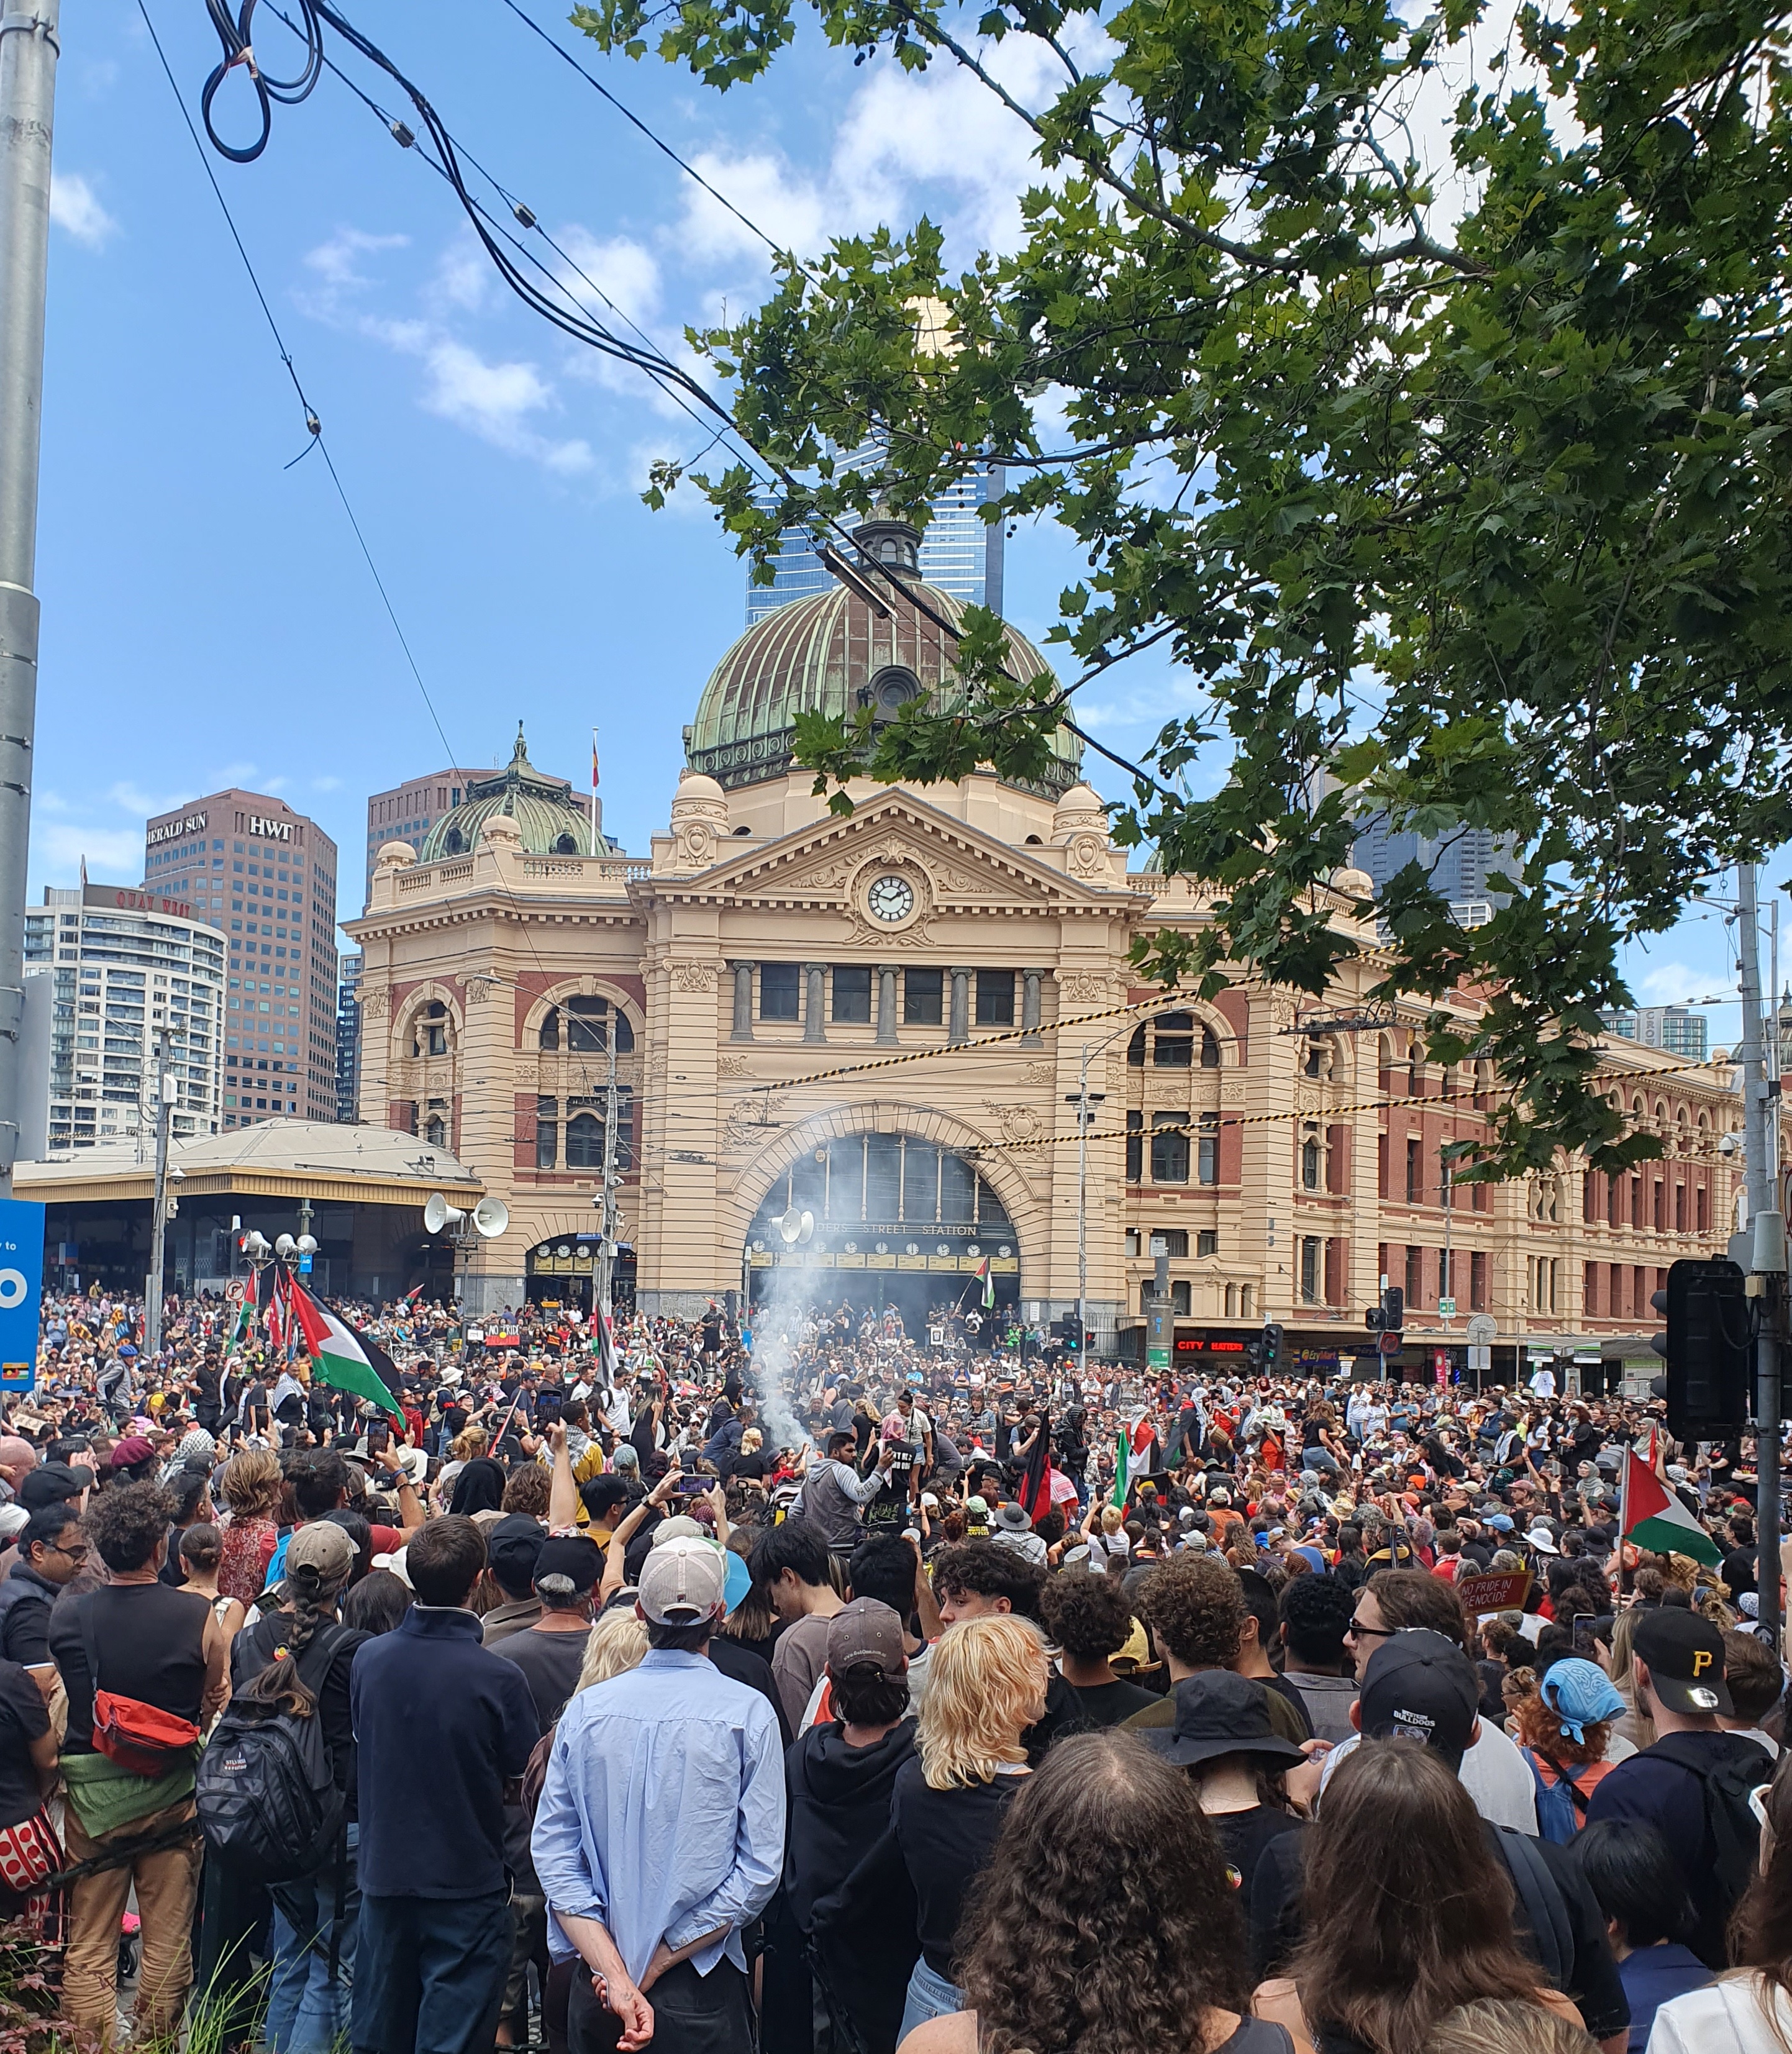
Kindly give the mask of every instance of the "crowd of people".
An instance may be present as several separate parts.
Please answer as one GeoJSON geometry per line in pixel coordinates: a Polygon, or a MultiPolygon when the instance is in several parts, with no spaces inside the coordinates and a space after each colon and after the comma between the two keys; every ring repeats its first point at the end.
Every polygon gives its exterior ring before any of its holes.
{"type": "Polygon", "coordinates": [[[1759,1581],[1751,1445],[1679,1446],[1649,1404],[1558,1394],[1551,1378],[1485,1393],[1293,1370],[1191,1382],[1047,1348],[1015,1328],[824,1306],[685,1320],[620,1313],[608,1335],[553,1306],[467,1324],[451,1304],[344,1308],[392,1367],[388,1406],[330,1384],[326,1365],[228,1303],[171,1304],[151,1354],[140,1303],[100,1293],[45,1300],[36,1387],[5,1400],[0,1453],[0,1908],[32,1938],[70,2028],[99,2044],[173,2041],[203,2021],[223,2048],[356,2054],[1792,2054],[1792,1771],[1782,1753],[1786,1671],[1755,1627],[1759,1581]],[[1653,1553],[1627,1537],[1622,1478],[1634,1459],[1682,1510],[1688,1552],[1653,1553]]]}

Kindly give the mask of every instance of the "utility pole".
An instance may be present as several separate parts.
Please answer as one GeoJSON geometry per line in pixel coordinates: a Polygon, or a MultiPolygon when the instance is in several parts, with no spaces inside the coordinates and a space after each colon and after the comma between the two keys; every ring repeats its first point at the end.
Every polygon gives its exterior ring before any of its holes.
{"type": "Polygon", "coordinates": [[[616,1037],[613,1015],[608,1035],[608,1068],[601,1191],[599,1201],[601,1237],[597,1268],[595,1317],[598,1322],[599,1362],[608,1378],[609,1353],[606,1339],[611,1314],[616,1221],[614,1194],[616,1182],[616,1138],[618,1106],[616,1037]]]}
{"type": "Polygon", "coordinates": [[[0,1197],[10,1198],[20,1135],[20,1047],[24,932],[40,612],[34,587],[54,85],[60,0],[0,0],[0,1197]]]}
{"type": "Polygon", "coordinates": [[[164,1286],[165,1241],[168,1221],[168,1155],[171,1117],[175,1080],[167,1066],[167,1050],[166,1035],[159,1033],[156,1037],[155,1068],[156,1158],[149,1272],[145,1289],[144,1353],[152,1361],[161,1348],[164,1286]]]}
{"type": "Polygon", "coordinates": [[[1785,1220],[1778,1205],[1778,1088],[1777,1055],[1770,1068],[1764,1033],[1759,957],[1759,934],[1756,866],[1747,863],[1739,865],[1738,939],[1743,1034],[1741,1053],[1748,1222],[1746,1289],[1755,1312],[1757,1390],[1758,1559],[1759,1623],[1770,1645],[1778,1650],[1781,1628],[1779,1590],[1781,1393],[1781,1323],[1784,1314],[1787,1265],[1785,1220]]]}

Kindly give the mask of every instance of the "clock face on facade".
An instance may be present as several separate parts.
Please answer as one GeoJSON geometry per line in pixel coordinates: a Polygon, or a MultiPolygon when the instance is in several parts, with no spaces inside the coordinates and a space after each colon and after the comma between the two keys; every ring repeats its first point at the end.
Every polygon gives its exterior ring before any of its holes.
{"type": "Polygon", "coordinates": [[[913,910],[916,903],[913,887],[904,879],[896,875],[885,875],[872,881],[867,893],[867,907],[874,918],[892,925],[907,918],[913,910]]]}

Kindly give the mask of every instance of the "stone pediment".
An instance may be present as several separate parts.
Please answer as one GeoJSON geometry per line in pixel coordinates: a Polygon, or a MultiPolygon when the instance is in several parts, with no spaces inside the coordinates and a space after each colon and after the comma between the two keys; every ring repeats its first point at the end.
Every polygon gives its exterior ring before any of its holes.
{"type": "Polygon", "coordinates": [[[1073,876],[899,790],[859,805],[852,816],[825,819],[719,862],[695,876],[653,881],[653,894],[742,906],[799,907],[845,912],[867,936],[920,938],[931,919],[954,914],[1131,909],[1132,894],[1073,876]],[[874,911],[871,887],[883,883],[874,911]]]}

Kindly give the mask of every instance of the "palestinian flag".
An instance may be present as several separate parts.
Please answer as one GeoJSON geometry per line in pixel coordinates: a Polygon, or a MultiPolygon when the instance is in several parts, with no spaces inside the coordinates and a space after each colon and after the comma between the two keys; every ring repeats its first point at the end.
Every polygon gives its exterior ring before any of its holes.
{"type": "Polygon", "coordinates": [[[289,1285],[292,1315],[313,1361],[314,1375],[327,1386],[350,1392],[378,1405],[404,1424],[404,1415],[391,1387],[396,1379],[395,1364],[377,1344],[294,1281],[289,1285]]]}
{"type": "Polygon", "coordinates": [[[249,1339],[254,1328],[247,1293],[241,1285],[232,1285],[229,1289],[229,1297],[231,1305],[231,1322],[225,1344],[226,1352],[234,1351],[249,1339]]]}
{"type": "Polygon", "coordinates": [[[1633,1451],[1626,1450],[1621,1538],[1656,1553],[1679,1553],[1716,1569],[1722,1564],[1722,1551],[1671,1489],[1633,1451]]]}
{"type": "Polygon", "coordinates": [[[1116,1508],[1124,1509],[1128,1489],[1131,1449],[1128,1434],[1123,1428],[1117,1434],[1115,1462],[1115,1481],[1110,1502],[1116,1508]]]}
{"type": "Polygon", "coordinates": [[[1035,1522],[1051,1509],[1051,1422],[1050,1412],[1042,1413],[1039,1427],[1034,1437],[1016,1492],[1017,1501],[1035,1522]]]}
{"type": "Polygon", "coordinates": [[[992,1309],[995,1302],[991,1259],[986,1257],[978,1265],[975,1273],[981,1283],[981,1304],[985,1310],[992,1309]]]}

